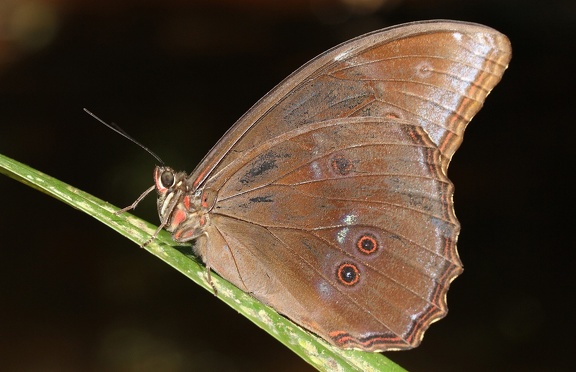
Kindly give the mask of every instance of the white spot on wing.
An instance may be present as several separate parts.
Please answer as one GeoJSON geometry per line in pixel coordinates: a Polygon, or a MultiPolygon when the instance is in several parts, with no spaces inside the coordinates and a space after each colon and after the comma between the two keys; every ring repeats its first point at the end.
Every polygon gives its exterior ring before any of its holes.
{"type": "Polygon", "coordinates": [[[347,235],[349,231],[349,229],[350,228],[346,227],[342,229],[337,233],[337,237],[336,237],[339,244],[343,244],[347,235]]]}
{"type": "Polygon", "coordinates": [[[322,175],[321,167],[320,167],[316,161],[315,161],[311,163],[310,166],[311,169],[315,179],[320,179],[322,175]]]}
{"type": "MultiPolygon", "coordinates": [[[[349,214],[345,214],[341,219],[341,221],[344,225],[349,226],[355,224],[357,220],[357,215],[351,213],[349,214]]],[[[336,238],[339,244],[343,244],[349,232],[349,227],[344,227],[336,234],[336,238]]]]}
{"type": "Polygon", "coordinates": [[[420,62],[415,68],[415,72],[418,77],[422,79],[426,79],[430,78],[434,69],[433,65],[428,61],[427,60],[420,62]]]}
{"type": "Polygon", "coordinates": [[[357,215],[353,214],[346,214],[343,219],[343,223],[347,225],[351,225],[355,223],[357,220],[357,215]]]}
{"type": "Polygon", "coordinates": [[[321,299],[329,299],[331,295],[331,291],[332,292],[330,287],[326,282],[322,281],[321,281],[317,287],[319,295],[320,294],[321,299]]]}

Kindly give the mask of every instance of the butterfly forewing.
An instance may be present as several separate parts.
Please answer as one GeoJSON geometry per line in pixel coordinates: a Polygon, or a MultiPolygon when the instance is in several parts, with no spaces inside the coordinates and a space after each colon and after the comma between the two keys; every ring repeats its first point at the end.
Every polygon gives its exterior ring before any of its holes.
{"type": "Polygon", "coordinates": [[[224,136],[193,172],[195,185],[199,185],[209,177],[218,178],[216,173],[240,156],[226,156],[233,148],[235,153],[240,154],[266,141],[304,124],[325,119],[353,116],[363,116],[403,118],[423,127],[442,152],[445,171],[450,158],[461,142],[465,126],[481,107],[486,96],[500,80],[511,56],[510,44],[505,35],[485,26],[461,22],[441,21],[428,21],[397,26],[371,33],[346,42],[324,53],[300,68],[271,91],[249,110],[224,136]],[[409,46],[420,48],[417,55],[409,46]]]}

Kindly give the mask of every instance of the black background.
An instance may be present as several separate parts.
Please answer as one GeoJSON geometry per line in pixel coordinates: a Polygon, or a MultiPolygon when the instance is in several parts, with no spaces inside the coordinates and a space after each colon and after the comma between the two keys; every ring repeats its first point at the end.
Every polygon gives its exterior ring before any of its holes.
{"type": "MultiPolygon", "coordinates": [[[[450,315],[431,327],[418,350],[386,354],[409,370],[479,371],[492,370],[559,370],[574,367],[573,353],[575,270],[576,262],[573,153],[575,137],[576,2],[511,0],[384,1],[375,11],[334,1],[124,1],[11,1],[0,12],[0,152],[119,206],[129,205],[152,182],[153,159],[82,112],[83,106],[120,126],[150,147],[174,168],[191,171],[227,128],[274,85],[306,61],[330,47],[365,32],[408,21],[439,18],[472,21],[489,25],[510,36],[514,55],[509,69],[467,131],[466,136],[450,167],[450,177],[456,186],[455,209],[463,227],[458,246],[466,271],[453,284],[448,296],[450,315]]],[[[8,178],[0,177],[1,202],[0,217],[0,369],[14,371],[78,371],[301,370],[312,369],[272,338],[206,292],[141,249],[88,216],[8,178]]],[[[135,213],[156,223],[155,198],[150,196],[135,213]]]]}

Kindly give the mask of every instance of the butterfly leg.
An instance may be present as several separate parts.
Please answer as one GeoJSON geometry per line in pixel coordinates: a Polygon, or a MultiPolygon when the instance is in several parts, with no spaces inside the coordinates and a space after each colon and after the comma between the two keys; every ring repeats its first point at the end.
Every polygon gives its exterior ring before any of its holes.
{"type": "Polygon", "coordinates": [[[122,209],[115,212],[114,213],[115,215],[119,215],[127,211],[135,209],[139,202],[143,199],[151,192],[155,189],[155,185],[153,185],[145,191],[130,205],[122,209]]]}
{"type": "Polygon", "coordinates": [[[212,288],[215,296],[219,295],[218,294],[218,291],[213,281],[212,282],[211,272],[211,268],[210,266],[206,266],[205,275],[206,273],[206,279],[209,284],[212,288]]]}

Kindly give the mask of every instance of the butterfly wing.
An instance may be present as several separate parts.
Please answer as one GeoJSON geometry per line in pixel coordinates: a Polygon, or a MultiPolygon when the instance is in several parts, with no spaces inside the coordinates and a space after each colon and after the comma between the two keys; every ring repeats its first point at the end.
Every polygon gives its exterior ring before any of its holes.
{"type": "Polygon", "coordinates": [[[251,108],[224,136],[190,177],[196,189],[209,190],[215,199],[204,235],[197,241],[196,250],[216,272],[301,325],[339,346],[374,351],[417,347],[428,325],[446,314],[446,292],[451,281],[462,271],[456,248],[459,225],[453,211],[453,187],[446,175],[449,161],[462,140],[464,129],[501,77],[510,59],[510,45],[505,36],[487,27],[459,22],[432,21],[398,26],[359,37],[326,52],[298,70],[251,108]]]}

